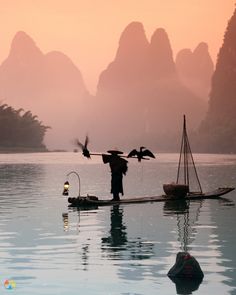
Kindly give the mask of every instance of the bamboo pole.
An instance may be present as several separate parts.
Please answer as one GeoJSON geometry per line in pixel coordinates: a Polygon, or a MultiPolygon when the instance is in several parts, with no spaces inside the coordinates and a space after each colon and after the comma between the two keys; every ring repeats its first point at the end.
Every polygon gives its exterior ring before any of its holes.
{"type": "MultiPolygon", "coordinates": [[[[101,156],[105,154],[106,153],[90,153],[91,156],[101,156]]],[[[125,155],[119,155],[119,157],[133,159],[138,159],[138,157],[129,157],[125,155]]],[[[143,158],[140,160],[151,160],[148,158],[143,158]]]]}

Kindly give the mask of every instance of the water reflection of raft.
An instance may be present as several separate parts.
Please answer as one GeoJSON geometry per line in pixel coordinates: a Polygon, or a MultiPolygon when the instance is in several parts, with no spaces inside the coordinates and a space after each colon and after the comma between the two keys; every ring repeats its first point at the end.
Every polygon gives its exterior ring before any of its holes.
{"type": "MultiPolygon", "coordinates": [[[[160,196],[145,197],[129,198],[123,198],[119,201],[115,201],[102,199],[98,199],[97,197],[93,196],[88,196],[84,197],[82,196],[75,198],[68,198],[68,202],[70,203],[70,207],[80,207],[99,206],[103,206],[119,204],[145,203],[146,202],[161,202],[177,200],[179,199],[182,200],[184,199],[181,197],[177,197],[162,195],[160,196]]],[[[222,187],[224,188],[219,188],[213,191],[204,193],[191,193],[187,194],[184,198],[186,200],[212,199],[216,199],[234,190],[234,188],[230,187],[222,187]]]]}

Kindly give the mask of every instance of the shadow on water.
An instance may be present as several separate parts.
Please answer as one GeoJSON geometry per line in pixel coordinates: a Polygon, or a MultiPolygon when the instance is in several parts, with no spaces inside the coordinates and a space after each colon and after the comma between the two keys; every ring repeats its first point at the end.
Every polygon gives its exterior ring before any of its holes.
{"type": "MultiPolygon", "coordinates": [[[[187,252],[191,249],[191,244],[195,239],[197,234],[196,225],[198,221],[200,216],[200,212],[204,202],[203,200],[198,200],[190,201],[184,200],[172,201],[167,201],[164,203],[163,210],[165,216],[174,216],[177,222],[178,240],[180,242],[182,251],[187,252]]],[[[171,281],[175,284],[177,294],[182,295],[192,294],[193,292],[198,290],[203,278],[196,277],[192,278],[184,277],[170,277],[171,281]]],[[[223,208],[226,207],[233,207],[236,205],[232,200],[222,197],[217,200],[219,205],[223,208]]]]}
{"type": "Polygon", "coordinates": [[[170,278],[176,286],[176,291],[178,295],[186,295],[193,294],[191,293],[198,290],[201,283],[202,283],[202,279],[200,278],[190,279],[192,278],[170,278]]]}
{"type": "Polygon", "coordinates": [[[220,198],[219,199],[219,204],[223,207],[235,207],[235,205],[234,201],[231,200],[227,198],[222,197],[220,198]]]}
{"type": "Polygon", "coordinates": [[[102,251],[107,252],[110,259],[122,259],[122,256],[129,260],[141,260],[150,258],[154,253],[154,249],[153,251],[154,243],[145,241],[138,237],[133,240],[129,240],[127,234],[127,228],[123,220],[124,209],[118,205],[113,205],[110,210],[110,226],[109,237],[102,237],[102,251]]]}
{"type": "Polygon", "coordinates": [[[189,208],[189,201],[188,201],[184,199],[180,199],[182,200],[177,200],[165,201],[165,202],[163,207],[164,215],[172,215],[172,216],[176,214],[184,214],[188,212],[189,208]]]}
{"type": "MultiPolygon", "coordinates": [[[[163,208],[164,214],[167,216],[172,216],[176,217],[178,233],[178,240],[180,243],[182,252],[187,254],[190,249],[190,245],[193,241],[197,233],[193,227],[199,219],[200,210],[204,201],[196,201],[191,203],[189,200],[182,199],[180,200],[165,201],[163,208]]],[[[201,283],[203,278],[195,277],[182,277],[181,272],[185,271],[185,267],[191,267],[191,265],[184,266],[187,261],[180,261],[179,265],[177,264],[175,270],[176,272],[176,276],[172,277],[169,277],[176,287],[176,293],[180,295],[184,295],[191,294],[198,289],[201,283]],[[180,276],[177,274],[179,272],[180,276]]],[[[189,269],[189,271],[194,271],[193,269],[189,269]]],[[[176,259],[176,264],[177,262],[177,257],[176,259]]],[[[175,267],[173,265],[172,269],[175,267]]]]}
{"type": "Polygon", "coordinates": [[[115,260],[120,266],[118,274],[122,280],[137,281],[144,280],[148,273],[151,273],[154,278],[158,272],[157,270],[159,266],[153,265],[150,260],[150,264],[145,261],[149,260],[153,257],[154,258],[156,254],[154,249],[155,245],[152,241],[150,241],[145,238],[137,236],[128,238],[128,229],[126,224],[123,219],[124,217],[124,207],[119,205],[115,205],[110,208],[110,226],[109,235],[101,238],[101,248],[103,255],[104,259],[115,260]],[[121,261],[123,262],[118,262],[117,260],[121,261]]]}
{"type": "MultiPolygon", "coordinates": [[[[103,209],[95,209],[87,210],[83,209],[69,208],[68,212],[63,213],[62,217],[64,232],[72,229],[71,221],[74,217],[69,215],[77,212],[78,222],[78,227],[82,226],[82,231],[84,230],[84,226],[90,221],[92,216],[96,215],[98,220],[102,215],[102,221],[107,212],[109,215],[109,221],[105,223],[105,227],[101,232],[103,237],[99,237],[100,241],[101,257],[102,260],[113,261],[111,263],[117,266],[119,265],[119,269],[117,273],[121,280],[134,281],[144,280],[148,276],[152,279],[158,277],[159,272],[162,267],[162,264],[152,264],[152,257],[154,260],[157,253],[159,242],[157,243],[150,241],[147,236],[143,237],[141,233],[133,235],[129,227],[133,228],[134,224],[130,224],[130,218],[125,220],[124,214],[129,212],[127,206],[118,205],[114,205],[103,209]],[[145,261],[149,259],[149,263],[145,261]],[[109,225],[107,229],[106,225],[109,225]]],[[[89,247],[92,241],[88,241],[88,245],[84,247],[84,258],[88,257],[86,261],[88,267],[93,263],[89,257],[92,253],[89,253],[89,247]]],[[[84,233],[78,232],[79,236],[84,233]]],[[[98,225],[96,220],[95,226],[99,226],[98,225]]],[[[80,253],[83,252],[80,246],[80,253]]],[[[139,222],[138,219],[136,225],[139,222]]],[[[84,268],[85,271],[88,268],[84,268]]]]}
{"type": "Polygon", "coordinates": [[[194,226],[198,220],[200,215],[200,211],[204,201],[202,200],[189,201],[189,200],[182,199],[180,200],[174,200],[165,202],[163,207],[164,215],[169,216],[175,216],[176,220],[178,235],[178,240],[181,245],[181,250],[185,252],[189,251],[191,248],[191,244],[195,238],[196,234],[197,234],[196,229],[194,226]]]}
{"type": "Polygon", "coordinates": [[[110,231],[110,235],[107,237],[102,238],[102,249],[104,250],[106,249],[112,252],[116,252],[125,249],[125,247],[128,241],[127,238],[126,227],[123,223],[123,208],[120,208],[119,205],[114,205],[111,209],[110,215],[111,213],[110,221],[111,221],[110,225],[111,227],[110,231]]]}
{"type": "MultiPolygon", "coordinates": [[[[0,224],[1,262],[2,266],[1,273],[2,278],[10,276],[15,280],[21,294],[73,294],[82,293],[86,290],[87,294],[103,294],[105,289],[112,290],[114,294],[152,294],[156,293],[175,294],[207,294],[206,289],[213,291],[220,287],[219,294],[235,294],[235,251],[234,246],[235,230],[232,225],[236,216],[233,202],[223,198],[218,201],[204,201],[204,207],[201,211],[202,218],[196,222],[196,214],[200,201],[175,203],[132,205],[110,207],[74,212],[67,209],[67,203],[61,199],[61,179],[64,180],[64,171],[72,170],[75,166],[63,166],[45,165],[21,164],[0,165],[1,178],[0,183],[0,224]],[[175,255],[179,248],[183,249],[187,240],[187,247],[197,256],[201,256],[200,261],[205,271],[204,283],[200,286],[201,282],[178,279],[173,282],[169,280],[166,274],[175,255]]],[[[91,193],[99,191],[102,196],[105,192],[102,177],[91,182],[91,175],[102,175],[91,164],[85,171],[85,191],[91,187],[91,193]]],[[[155,167],[146,171],[155,179],[154,185],[147,185],[147,191],[156,190],[156,171],[163,176],[162,170],[155,167]]],[[[135,187],[136,177],[133,181],[135,187]]]]}
{"type": "MultiPolygon", "coordinates": [[[[93,226],[96,231],[99,227],[99,233],[96,237],[96,245],[101,251],[99,263],[112,265],[116,267],[116,274],[120,280],[132,282],[146,281],[148,285],[152,280],[156,283],[161,280],[166,284],[176,289],[176,294],[183,295],[202,292],[200,290],[206,288],[209,279],[206,271],[206,276],[205,285],[200,286],[203,279],[177,278],[165,279],[164,269],[159,263],[162,252],[167,249],[162,249],[165,245],[160,241],[164,238],[161,236],[159,241],[158,235],[151,239],[152,226],[154,219],[149,219],[145,216],[145,230],[140,231],[140,225],[143,226],[139,218],[144,215],[140,211],[149,212],[150,208],[148,204],[143,207],[139,207],[136,213],[136,208],[122,205],[111,206],[104,208],[92,208],[92,210],[78,210],[77,215],[70,216],[70,211],[74,212],[78,209],[69,209],[68,213],[64,213],[62,217],[65,232],[68,230],[68,214],[71,219],[78,217],[78,222],[81,226],[81,230],[78,234],[83,242],[79,244],[78,258],[81,268],[86,271],[90,270],[95,263],[93,255],[92,241],[86,238],[87,226],[90,226],[91,236],[93,236],[93,226]],[[136,233],[132,236],[132,230],[136,227],[136,233]],[[96,215],[96,219],[91,217],[96,215]]],[[[202,253],[195,247],[200,242],[192,243],[196,239],[197,231],[201,231],[202,223],[200,219],[200,215],[208,214],[209,204],[218,204],[223,207],[234,206],[234,204],[231,200],[220,198],[222,199],[211,201],[204,201],[196,200],[191,202],[184,200],[176,202],[174,201],[163,203],[163,214],[166,218],[171,217],[171,224],[175,221],[178,236],[177,237],[182,251],[189,251],[193,250],[198,257],[197,253],[202,253]]],[[[176,247],[175,252],[179,251],[176,247]]]]}
{"type": "MultiPolygon", "coordinates": [[[[87,219],[88,222],[87,224],[85,221],[85,226],[89,226],[89,222],[88,219],[92,218],[92,216],[97,215],[97,206],[89,206],[88,208],[84,207],[82,208],[72,207],[68,207],[68,212],[66,212],[62,213],[63,228],[64,232],[76,231],[76,236],[77,236],[81,235],[80,228],[83,223],[84,219],[87,219]],[[70,215],[74,215],[74,218],[76,215],[76,221],[74,220],[73,222],[73,216],[70,221],[70,215]]],[[[80,243],[76,253],[79,254],[75,260],[75,261],[79,261],[78,266],[74,269],[79,270],[88,271],[89,269],[91,254],[90,248],[92,247],[91,239],[86,236],[85,241],[84,239],[82,243],[80,243]]]]}

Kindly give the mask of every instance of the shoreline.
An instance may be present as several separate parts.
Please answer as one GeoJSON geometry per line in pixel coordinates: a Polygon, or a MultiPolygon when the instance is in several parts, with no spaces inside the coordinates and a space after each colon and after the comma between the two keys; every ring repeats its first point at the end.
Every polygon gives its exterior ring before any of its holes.
{"type": "Polygon", "coordinates": [[[4,154],[17,153],[36,153],[47,152],[51,152],[46,148],[34,148],[20,147],[22,148],[17,147],[13,148],[14,147],[8,148],[0,147],[0,154],[4,154]]]}

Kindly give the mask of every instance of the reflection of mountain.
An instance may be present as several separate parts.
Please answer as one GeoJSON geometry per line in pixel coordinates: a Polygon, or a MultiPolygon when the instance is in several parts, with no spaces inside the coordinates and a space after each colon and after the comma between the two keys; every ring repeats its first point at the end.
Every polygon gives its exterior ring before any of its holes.
{"type": "Polygon", "coordinates": [[[0,67],[0,97],[8,104],[18,108],[22,107],[26,110],[30,110],[40,118],[47,125],[51,126],[52,130],[48,132],[49,134],[47,142],[50,147],[50,143],[55,142],[53,146],[58,145],[62,146],[71,141],[71,139],[77,135],[78,119],[82,111],[82,106],[89,98],[89,97],[80,72],[68,57],[59,52],[49,52],[45,56],[30,37],[23,32],[18,32],[13,39],[9,55],[0,67]]]}

